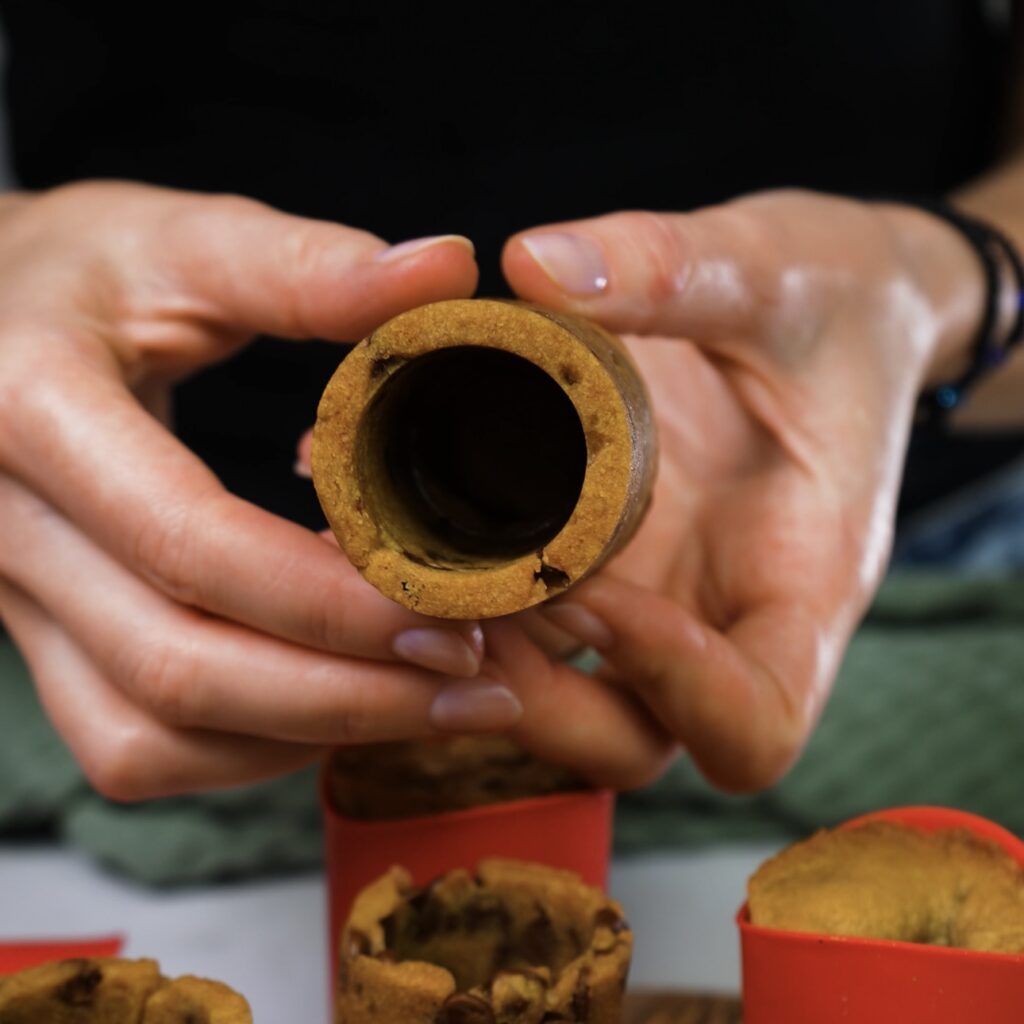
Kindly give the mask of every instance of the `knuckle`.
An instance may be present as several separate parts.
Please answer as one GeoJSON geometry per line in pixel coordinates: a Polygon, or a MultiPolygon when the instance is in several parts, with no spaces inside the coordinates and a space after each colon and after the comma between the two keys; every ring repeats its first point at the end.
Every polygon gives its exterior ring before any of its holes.
{"type": "Polygon", "coordinates": [[[281,280],[291,285],[281,289],[280,300],[283,304],[286,322],[293,324],[297,332],[306,335],[316,335],[313,313],[310,304],[310,297],[319,294],[315,284],[326,277],[326,260],[329,248],[325,247],[322,226],[311,222],[298,221],[291,224],[284,232],[279,253],[281,280]]]}
{"type": "Polygon", "coordinates": [[[303,279],[316,274],[323,264],[324,256],[323,238],[319,226],[309,222],[299,220],[290,224],[282,237],[282,256],[289,270],[303,279]]]}
{"type": "Polygon", "coordinates": [[[166,215],[177,225],[187,230],[200,232],[209,231],[211,220],[222,219],[229,221],[265,214],[270,208],[267,204],[255,198],[232,192],[198,193],[189,192],[185,193],[169,193],[177,200],[166,207],[166,215]]]}
{"type": "Polygon", "coordinates": [[[782,271],[785,267],[787,242],[785,226],[763,216],[757,208],[738,203],[724,205],[714,209],[714,230],[721,232],[732,255],[729,269],[733,279],[735,292],[758,308],[771,310],[780,305],[783,295],[782,271]]]}
{"type": "Polygon", "coordinates": [[[341,746],[357,745],[372,741],[375,737],[367,716],[355,710],[346,710],[335,716],[328,740],[341,746]]]}
{"type": "Polygon", "coordinates": [[[252,197],[237,193],[229,192],[222,192],[199,198],[205,199],[214,204],[225,214],[231,216],[250,216],[256,214],[263,214],[273,209],[267,203],[252,197]]]}
{"type": "Polygon", "coordinates": [[[196,604],[200,597],[194,571],[194,547],[196,534],[191,513],[183,507],[177,506],[144,516],[136,530],[132,547],[134,560],[148,580],[164,593],[183,604],[196,604]]]}
{"type": "Polygon", "coordinates": [[[136,802],[158,795],[157,788],[153,785],[148,767],[152,760],[151,745],[140,726],[123,723],[108,729],[77,752],[79,762],[86,777],[95,790],[108,799],[119,802],[136,802]]]}
{"type": "Polygon", "coordinates": [[[0,346],[11,358],[0,359],[0,455],[7,464],[30,442],[45,443],[47,431],[55,404],[61,401],[59,377],[43,357],[44,345],[23,345],[20,339],[5,331],[5,337],[0,346]]]}
{"type": "Polygon", "coordinates": [[[332,607],[327,603],[315,602],[310,606],[305,624],[308,641],[313,647],[328,651],[345,649],[346,631],[343,624],[345,616],[341,609],[332,607]]]}
{"type": "Polygon", "coordinates": [[[188,726],[196,723],[195,699],[197,691],[195,666],[186,646],[161,639],[127,644],[127,652],[117,670],[117,675],[123,687],[163,723],[176,726],[188,726]]]}
{"type": "Polygon", "coordinates": [[[613,242],[619,263],[636,268],[631,274],[633,287],[636,291],[635,299],[645,302],[652,311],[677,298],[686,280],[690,268],[688,258],[690,249],[681,224],[681,218],[645,210],[630,210],[610,215],[606,220],[606,238],[613,242]]]}
{"type": "Polygon", "coordinates": [[[323,651],[348,654],[356,654],[373,646],[373,633],[386,627],[386,621],[376,616],[369,619],[365,613],[366,596],[353,592],[343,584],[339,587],[328,591],[332,596],[325,599],[304,601],[304,613],[301,621],[306,644],[323,651]]]}
{"type": "MultiPolygon", "coordinates": [[[[166,190],[126,180],[97,178],[71,182],[55,186],[34,196],[31,207],[36,224],[57,223],[64,225],[86,225],[94,223],[101,214],[107,235],[130,232],[140,212],[158,196],[173,194],[166,190]]],[[[88,232],[82,250],[89,249],[88,232]]]]}
{"type": "Polygon", "coordinates": [[[160,221],[160,234],[170,241],[170,249],[187,251],[196,245],[198,239],[208,244],[210,239],[217,239],[226,231],[233,231],[252,219],[266,214],[270,207],[257,199],[234,193],[207,193],[168,193],[174,198],[162,206],[160,221]]]}
{"type": "Polygon", "coordinates": [[[24,418],[21,414],[24,392],[22,388],[17,386],[13,380],[4,380],[5,375],[0,371],[0,457],[6,465],[17,446],[17,433],[24,418]]]}
{"type": "Polygon", "coordinates": [[[660,306],[677,298],[686,278],[689,267],[689,251],[678,223],[663,215],[648,211],[637,211],[628,215],[631,219],[630,228],[642,249],[643,264],[645,268],[645,297],[652,306],[660,306]]]}
{"type": "Polygon", "coordinates": [[[325,740],[342,746],[362,744],[380,739],[380,721],[363,702],[350,700],[349,703],[332,715],[325,740]]]}

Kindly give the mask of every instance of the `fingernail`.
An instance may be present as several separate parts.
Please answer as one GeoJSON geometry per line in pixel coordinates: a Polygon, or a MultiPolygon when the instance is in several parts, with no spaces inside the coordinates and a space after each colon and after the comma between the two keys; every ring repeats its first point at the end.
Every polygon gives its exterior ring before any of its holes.
{"type": "Polygon", "coordinates": [[[471,255],[475,255],[475,249],[472,242],[467,238],[460,235],[448,234],[408,240],[390,247],[376,254],[374,259],[379,262],[390,262],[406,258],[438,245],[453,243],[459,244],[468,250],[471,255]]]}
{"type": "Polygon", "coordinates": [[[465,638],[455,631],[431,628],[414,628],[399,633],[392,642],[392,650],[397,657],[418,666],[450,675],[469,677],[477,675],[480,668],[480,653],[474,651],[465,638]]]}
{"type": "Polygon", "coordinates": [[[567,293],[577,295],[593,295],[603,293],[608,287],[608,270],[602,253],[595,243],[581,236],[558,232],[552,232],[523,237],[522,243],[532,257],[557,286],[567,293]]]}
{"type": "Polygon", "coordinates": [[[516,724],[522,716],[523,708],[515,694],[506,687],[492,681],[478,678],[473,680],[456,681],[447,686],[435,697],[430,712],[431,723],[439,730],[455,732],[470,732],[506,729],[516,724]]]}
{"type": "Polygon", "coordinates": [[[310,466],[301,460],[296,460],[293,466],[293,472],[298,476],[307,479],[312,479],[312,474],[310,466]]]}
{"type": "Polygon", "coordinates": [[[582,605],[571,603],[558,603],[545,606],[539,609],[540,613],[553,625],[586,644],[600,650],[611,646],[614,638],[611,630],[598,616],[582,605]]]}
{"type": "Polygon", "coordinates": [[[474,622],[467,622],[462,624],[460,633],[478,659],[482,659],[484,652],[484,634],[481,624],[474,622]]]}

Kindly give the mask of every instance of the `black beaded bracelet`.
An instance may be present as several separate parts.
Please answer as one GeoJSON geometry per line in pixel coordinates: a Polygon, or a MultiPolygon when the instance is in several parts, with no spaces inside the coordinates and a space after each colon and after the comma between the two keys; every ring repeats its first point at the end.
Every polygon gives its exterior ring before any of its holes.
{"type": "Polygon", "coordinates": [[[921,393],[918,406],[918,422],[933,427],[944,427],[949,414],[960,405],[971,386],[980,378],[1003,363],[1014,348],[1024,340],[1024,264],[1016,248],[1003,233],[991,225],[963,213],[947,203],[911,200],[907,203],[942,219],[958,230],[975,252],[983,269],[986,292],[982,321],[973,345],[970,365],[958,378],[921,393]],[[1010,269],[1016,293],[1016,310],[1013,324],[1005,337],[1000,337],[999,316],[1002,300],[1004,265],[1010,269]]]}

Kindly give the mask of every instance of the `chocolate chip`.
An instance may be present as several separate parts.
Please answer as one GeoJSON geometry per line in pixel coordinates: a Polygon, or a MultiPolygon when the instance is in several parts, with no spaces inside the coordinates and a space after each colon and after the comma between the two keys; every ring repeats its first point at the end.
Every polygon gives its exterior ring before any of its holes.
{"type": "Polygon", "coordinates": [[[420,943],[426,942],[440,932],[445,931],[445,913],[442,909],[439,901],[428,899],[421,904],[413,920],[412,936],[415,942],[420,943]]]}
{"type": "Polygon", "coordinates": [[[487,1002],[476,996],[466,993],[457,993],[447,998],[436,1018],[436,1024],[495,1024],[495,1016],[492,1008],[487,1002]]]}
{"type": "Polygon", "coordinates": [[[491,926],[506,929],[511,925],[508,911],[496,896],[489,894],[482,894],[479,898],[466,907],[463,913],[464,926],[471,932],[481,930],[486,927],[491,926]]]}
{"type": "Polygon", "coordinates": [[[386,948],[392,948],[396,945],[397,931],[397,923],[394,912],[381,920],[380,924],[382,929],[384,944],[386,948]]]}
{"type": "Polygon", "coordinates": [[[557,939],[550,917],[541,905],[536,904],[536,915],[524,929],[520,939],[520,945],[525,958],[531,963],[541,965],[551,963],[556,949],[557,939]]]}
{"type": "MultiPolygon", "coordinates": [[[[435,880],[420,888],[407,897],[407,905],[412,912],[411,936],[414,942],[425,942],[444,929],[444,916],[440,901],[435,898],[438,880],[435,880]]],[[[394,945],[394,941],[390,940],[387,945],[394,945]]]]}
{"type": "Polygon", "coordinates": [[[371,380],[376,380],[385,375],[406,361],[403,357],[395,355],[388,355],[378,357],[372,361],[370,368],[370,376],[371,380]]]}
{"type": "Polygon", "coordinates": [[[565,589],[570,584],[570,577],[568,573],[556,567],[549,565],[542,561],[539,569],[533,573],[534,579],[543,582],[547,593],[551,594],[565,589]]]}
{"type": "Polygon", "coordinates": [[[78,972],[63,983],[57,988],[54,995],[57,1001],[72,1007],[87,1007],[92,1005],[96,990],[103,978],[102,971],[96,966],[86,961],[81,961],[78,965],[78,972]]]}
{"type": "Polygon", "coordinates": [[[579,1024],[585,1024],[589,1019],[590,1002],[589,981],[589,971],[584,968],[579,971],[576,984],[570,1004],[570,1010],[572,1014],[572,1019],[579,1024]]]}
{"type": "Polygon", "coordinates": [[[437,884],[436,880],[420,888],[407,897],[407,902],[410,908],[417,913],[422,912],[433,897],[437,884]]]}

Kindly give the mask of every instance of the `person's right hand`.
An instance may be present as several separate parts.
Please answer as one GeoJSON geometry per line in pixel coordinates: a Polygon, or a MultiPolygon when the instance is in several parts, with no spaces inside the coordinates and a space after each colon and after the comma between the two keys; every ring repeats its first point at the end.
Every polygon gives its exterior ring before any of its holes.
{"type": "Polygon", "coordinates": [[[245,782],[289,769],[317,756],[321,745],[506,727],[518,720],[520,704],[504,687],[479,677],[482,637],[476,623],[447,623],[418,616],[381,597],[320,537],[228,494],[209,470],[159,423],[159,408],[173,379],[230,354],[257,332],[293,338],[357,339],[389,317],[423,302],[472,294],[478,273],[467,240],[443,236],[391,248],[366,232],[281,214],[251,200],[105,182],[68,186],[38,195],[11,195],[0,201],[0,613],[30,665],[46,710],[97,788],[115,798],[129,799],[245,782]]]}

